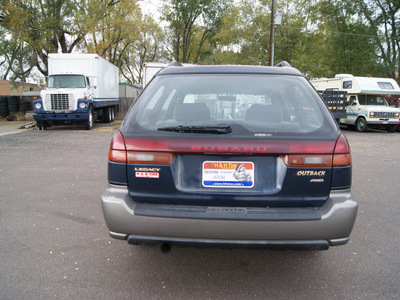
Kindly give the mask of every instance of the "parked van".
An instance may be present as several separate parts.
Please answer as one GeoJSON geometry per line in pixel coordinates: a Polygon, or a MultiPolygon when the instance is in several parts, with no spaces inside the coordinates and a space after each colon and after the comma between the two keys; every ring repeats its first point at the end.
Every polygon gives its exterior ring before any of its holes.
{"type": "Polygon", "coordinates": [[[388,78],[360,77],[349,74],[339,74],[332,78],[314,79],[310,81],[316,89],[320,91],[347,91],[348,106],[346,108],[347,118],[341,118],[339,123],[351,126],[355,126],[358,131],[362,132],[367,131],[368,127],[384,128],[389,132],[394,132],[399,124],[400,108],[390,107],[385,98],[400,98],[400,88],[395,80],[388,78]]]}

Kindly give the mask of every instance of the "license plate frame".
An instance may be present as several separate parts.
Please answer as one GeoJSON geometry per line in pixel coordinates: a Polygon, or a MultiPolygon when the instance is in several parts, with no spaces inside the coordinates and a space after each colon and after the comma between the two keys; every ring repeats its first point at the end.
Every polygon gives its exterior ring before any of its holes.
{"type": "Polygon", "coordinates": [[[255,186],[255,164],[250,161],[204,161],[202,165],[202,186],[206,188],[224,188],[228,189],[243,188],[250,189],[255,186]]]}

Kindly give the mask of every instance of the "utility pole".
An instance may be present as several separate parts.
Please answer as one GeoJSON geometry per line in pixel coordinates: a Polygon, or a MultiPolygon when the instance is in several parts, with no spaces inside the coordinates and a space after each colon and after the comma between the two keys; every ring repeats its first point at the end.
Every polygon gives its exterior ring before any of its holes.
{"type": "Polygon", "coordinates": [[[269,53],[269,66],[273,66],[274,62],[274,2],[276,1],[272,0],[271,15],[270,34],[269,53]]]}

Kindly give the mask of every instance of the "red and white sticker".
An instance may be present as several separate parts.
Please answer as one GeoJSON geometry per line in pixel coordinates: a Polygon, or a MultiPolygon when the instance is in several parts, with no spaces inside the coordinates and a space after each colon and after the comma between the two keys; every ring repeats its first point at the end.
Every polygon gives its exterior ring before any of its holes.
{"type": "Polygon", "coordinates": [[[135,176],[139,178],[159,178],[159,173],[157,172],[135,172],[135,176]]]}

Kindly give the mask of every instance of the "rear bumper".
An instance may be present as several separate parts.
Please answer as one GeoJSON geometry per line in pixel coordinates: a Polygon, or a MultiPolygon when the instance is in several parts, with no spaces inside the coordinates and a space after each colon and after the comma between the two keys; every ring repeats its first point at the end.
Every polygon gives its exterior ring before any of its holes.
{"type": "MultiPolygon", "coordinates": [[[[290,247],[312,249],[326,249],[330,246],[342,245],[347,243],[356,218],[358,204],[353,198],[350,190],[342,191],[333,191],[325,204],[319,208],[315,208],[320,217],[311,216],[308,220],[304,208],[291,208],[293,216],[289,217],[284,213],[281,219],[279,210],[272,211],[271,218],[266,217],[246,218],[246,208],[233,208],[223,212],[223,217],[217,212],[214,216],[205,208],[207,214],[193,217],[183,217],[179,207],[176,215],[145,214],[139,211],[144,209],[132,200],[126,187],[110,185],[101,198],[104,217],[112,237],[125,240],[132,244],[150,244],[163,243],[200,245],[239,246],[273,247],[290,247]],[[294,211],[298,211],[297,215],[294,211]]],[[[174,207],[169,206],[165,210],[172,212],[174,207]]],[[[266,215],[270,213],[267,207],[265,211],[266,215]]]]}

